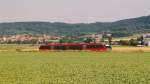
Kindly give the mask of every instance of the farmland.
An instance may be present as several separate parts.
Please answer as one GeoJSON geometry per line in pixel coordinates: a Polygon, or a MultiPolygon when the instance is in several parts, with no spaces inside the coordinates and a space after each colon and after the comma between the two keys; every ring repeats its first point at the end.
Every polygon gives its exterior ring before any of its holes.
{"type": "Polygon", "coordinates": [[[144,49],[150,49],[148,48],[139,48],[136,50],[129,47],[115,47],[113,52],[105,52],[101,53],[97,52],[81,52],[77,51],[73,52],[40,52],[36,51],[36,46],[19,46],[15,47],[14,45],[7,46],[3,45],[1,45],[0,52],[0,84],[130,84],[146,84],[150,83],[150,53],[148,52],[144,52],[144,49]],[[15,51],[17,47],[18,49],[23,48],[21,52],[20,50],[15,51]],[[31,51],[26,51],[28,48],[33,50],[31,51]],[[133,50],[132,53],[129,49],[133,50]],[[126,52],[129,51],[131,52],[126,52]]]}

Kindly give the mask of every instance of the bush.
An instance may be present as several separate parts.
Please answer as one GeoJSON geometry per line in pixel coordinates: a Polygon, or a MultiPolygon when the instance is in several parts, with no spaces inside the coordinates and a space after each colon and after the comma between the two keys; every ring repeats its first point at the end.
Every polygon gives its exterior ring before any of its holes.
{"type": "Polygon", "coordinates": [[[138,41],[133,39],[132,38],[129,42],[131,46],[137,46],[138,45],[138,41]]]}

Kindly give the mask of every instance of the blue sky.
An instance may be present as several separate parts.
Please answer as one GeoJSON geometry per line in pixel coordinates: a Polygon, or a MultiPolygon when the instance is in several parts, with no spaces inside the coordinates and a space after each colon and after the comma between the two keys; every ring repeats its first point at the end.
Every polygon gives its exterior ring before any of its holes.
{"type": "Polygon", "coordinates": [[[5,22],[32,21],[41,21],[58,22],[77,23],[82,23],[99,22],[109,22],[124,19],[137,17],[141,16],[150,15],[150,0],[0,0],[0,22],[5,22]]]}

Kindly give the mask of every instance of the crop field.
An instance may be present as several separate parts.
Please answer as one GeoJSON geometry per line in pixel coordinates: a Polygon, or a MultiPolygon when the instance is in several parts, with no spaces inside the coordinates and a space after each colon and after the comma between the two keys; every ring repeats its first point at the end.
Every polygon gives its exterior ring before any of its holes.
{"type": "MultiPolygon", "coordinates": [[[[0,51],[0,84],[149,84],[150,82],[150,52],[141,52],[137,51],[129,52],[116,51],[108,52],[81,52],[77,51],[73,52],[49,52],[27,51],[14,51],[15,49],[13,50],[14,46],[10,51],[0,51]]],[[[2,45],[1,50],[7,50],[8,47],[3,46],[2,45]]],[[[118,50],[117,46],[115,49],[118,50]]],[[[28,47],[23,47],[25,48],[29,47],[27,46],[28,47]]]]}

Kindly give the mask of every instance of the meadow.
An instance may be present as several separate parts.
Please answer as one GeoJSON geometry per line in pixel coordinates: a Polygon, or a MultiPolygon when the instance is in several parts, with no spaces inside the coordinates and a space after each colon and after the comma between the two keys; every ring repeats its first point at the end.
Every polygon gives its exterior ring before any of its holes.
{"type": "MultiPolygon", "coordinates": [[[[6,46],[2,46],[1,48],[0,55],[0,84],[149,84],[150,82],[150,52],[141,52],[137,51],[131,52],[116,51],[108,52],[81,52],[77,51],[73,52],[50,52],[28,51],[18,51],[12,50],[17,47],[11,47],[10,51],[3,51],[10,47],[10,46],[4,47],[6,46]]],[[[28,46],[24,47],[24,48],[28,48],[28,46]]],[[[23,48],[23,47],[24,46],[20,47],[18,48],[23,48]]]]}

